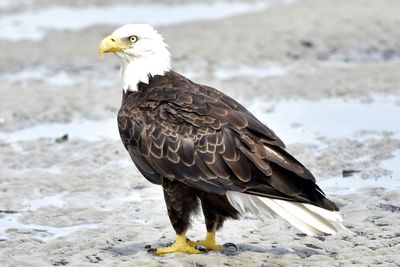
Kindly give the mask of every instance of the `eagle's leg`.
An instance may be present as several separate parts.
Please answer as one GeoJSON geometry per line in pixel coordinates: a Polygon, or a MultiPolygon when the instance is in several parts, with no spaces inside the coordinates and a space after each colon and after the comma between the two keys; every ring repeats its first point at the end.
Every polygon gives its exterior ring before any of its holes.
{"type": "Polygon", "coordinates": [[[217,244],[215,238],[216,231],[221,227],[222,227],[224,219],[223,217],[213,213],[203,204],[203,211],[205,219],[206,226],[207,232],[205,237],[204,240],[195,242],[191,241],[188,241],[189,245],[193,247],[199,246],[203,246],[205,249],[210,250],[220,250],[223,248],[222,246],[217,244]]]}
{"type": "Polygon", "coordinates": [[[164,179],[163,185],[164,191],[164,196],[170,220],[173,227],[176,233],[176,240],[170,247],[162,248],[158,248],[154,251],[157,255],[175,252],[199,253],[200,251],[188,244],[185,234],[190,224],[190,215],[198,208],[199,204],[196,190],[181,183],[176,181],[172,182],[164,179]]]}
{"type": "Polygon", "coordinates": [[[204,193],[200,196],[201,200],[201,203],[205,220],[207,232],[204,240],[196,242],[188,241],[189,245],[195,247],[199,245],[204,247],[208,250],[219,250],[223,249],[223,246],[217,244],[215,238],[216,231],[220,229],[223,225],[225,218],[231,218],[235,219],[238,217],[238,213],[231,205],[228,201],[225,195],[219,195],[208,193],[204,193]]]}

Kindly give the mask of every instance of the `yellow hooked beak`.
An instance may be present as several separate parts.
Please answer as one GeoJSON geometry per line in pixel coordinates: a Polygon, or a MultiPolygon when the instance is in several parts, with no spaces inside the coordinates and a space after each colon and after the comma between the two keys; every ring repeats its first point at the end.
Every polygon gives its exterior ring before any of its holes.
{"type": "Polygon", "coordinates": [[[125,43],[119,38],[112,35],[109,35],[102,40],[99,47],[99,55],[101,58],[104,53],[115,52],[119,52],[123,50],[124,49],[129,48],[129,45],[125,43]]]}

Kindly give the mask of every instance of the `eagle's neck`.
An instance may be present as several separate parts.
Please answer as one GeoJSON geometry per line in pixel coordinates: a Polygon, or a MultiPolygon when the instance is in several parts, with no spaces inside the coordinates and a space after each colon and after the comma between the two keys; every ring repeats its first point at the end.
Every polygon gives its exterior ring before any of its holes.
{"type": "Polygon", "coordinates": [[[168,51],[164,54],[153,55],[146,57],[133,57],[135,58],[127,57],[122,57],[121,76],[122,74],[123,87],[124,91],[136,91],[137,89],[138,83],[142,82],[147,84],[149,81],[149,76],[162,75],[166,72],[170,70],[170,57],[168,51]]]}

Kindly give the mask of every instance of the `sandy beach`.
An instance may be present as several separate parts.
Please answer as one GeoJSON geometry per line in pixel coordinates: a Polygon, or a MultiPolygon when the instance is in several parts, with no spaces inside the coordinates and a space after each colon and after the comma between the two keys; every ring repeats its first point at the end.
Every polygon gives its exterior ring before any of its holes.
{"type": "MultiPolygon", "coordinates": [[[[222,2],[186,0],[130,1],[91,0],[81,4],[77,1],[18,0],[14,4],[0,0],[0,93],[0,259],[2,266],[310,266],[400,266],[400,33],[400,2],[392,0],[315,1],[307,0],[246,1],[222,2]],[[97,53],[99,40],[127,21],[152,23],[165,38],[170,47],[174,69],[196,82],[213,86],[240,101],[277,133],[287,145],[289,151],[314,173],[320,186],[340,208],[347,230],[335,236],[310,237],[302,234],[282,219],[262,221],[248,214],[239,221],[227,221],[217,236],[218,243],[232,242],[238,245],[238,251],[227,250],[197,255],[178,253],[158,257],[146,252],[145,245],[165,245],[174,240],[174,232],[168,218],[161,188],[146,181],[134,166],[119,139],[115,117],[121,102],[121,86],[118,57],[107,56],[100,60],[97,53]],[[131,18],[122,12],[133,12],[131,18]]],[[[204,217],[199,213],[187,235],[194,241],[205,235],[204,217]]]]}

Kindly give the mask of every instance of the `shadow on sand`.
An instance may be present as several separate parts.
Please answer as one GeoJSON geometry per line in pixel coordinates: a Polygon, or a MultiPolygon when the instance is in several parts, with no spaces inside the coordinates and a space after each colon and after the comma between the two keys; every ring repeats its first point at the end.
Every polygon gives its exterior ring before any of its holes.
{"type": "MultiPolygon", "coordinates": [[[[315,255],[325,255],[322,250],[307,248],[278,248],[280,247],[272,248],[267,248],[262,246],[250,244],[237,244],[237,250],[233,247],[228,247],[223,249],[220,253],[227,256],[233,256],[238,255],[244,252],[254,252],[266,254],[282,255],[289,254],[294,254],[302,258],[306,258],[315,255]]],[[[116,256],[131,256],[136,254],[140,252],[144,252],[148,249],[144,248],[147,244],[143,242],[138,243],[134,243],[126,246],[120,247],[110,247],[103,249],[110,252],[116,256]]],[[[156,247],[164,247],[168,245],[164,243],[159,243],[154,245],[156,247]]]]}

